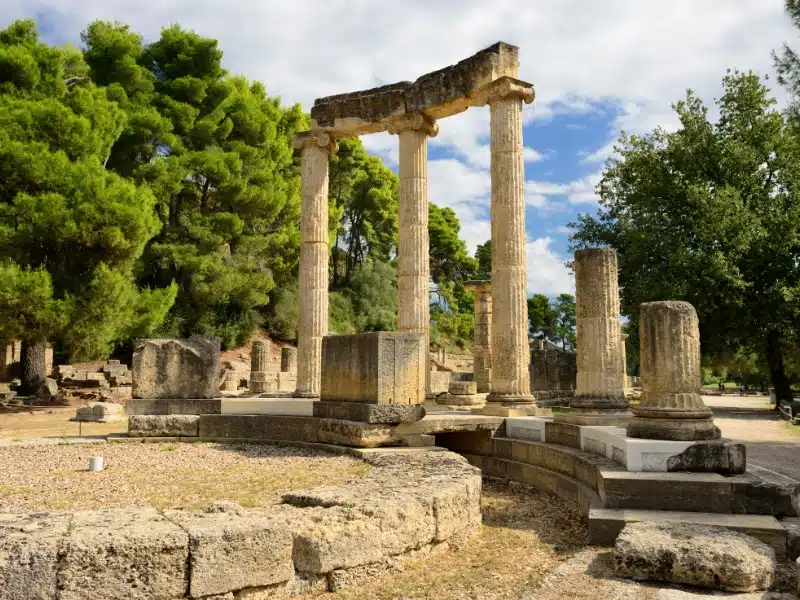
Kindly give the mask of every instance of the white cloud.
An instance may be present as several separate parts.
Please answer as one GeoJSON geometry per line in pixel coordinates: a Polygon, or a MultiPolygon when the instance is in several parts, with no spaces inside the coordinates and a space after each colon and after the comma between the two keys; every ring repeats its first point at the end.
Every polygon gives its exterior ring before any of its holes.
{"type": "Polygon", "coordinates": [[[563,226],[558,226],[549,230],[550,232],[559,234],[568,235],[572,233],[573,229],[565,225],[561,225],[563,226]]]}
{"type": "Polygon", "coordinates": [[[575,287],[573,275],[565,265],[567,258],[553,251],[551,247],[552,240],[547,236],[528,242],[526,247],[527,265],[527,290],[529,294],[540,293],[549,296],[555,296],[561,293],[569,293],[574,294],[575,287]]]}

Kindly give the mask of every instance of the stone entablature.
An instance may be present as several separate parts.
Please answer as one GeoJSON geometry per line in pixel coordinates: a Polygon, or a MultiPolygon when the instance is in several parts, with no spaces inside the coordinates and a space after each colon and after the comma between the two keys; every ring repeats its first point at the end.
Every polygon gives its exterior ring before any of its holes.
{"type": "Polygon", "coordinates": [[[390,130],[393,121],[409,114],[422,113],[435,120],[458,114],[473,106],[487,104],[478,92],[492,82],[502,77],[517,78],[519,68],[518,47],[503,42],[499,42],[454,65],[423,75],[413,82],[399,82],[371,89],[319,98],[311,109],[311,129],[323,129],[332,131],[338,137],[346,137],[390,130]]]}
{"type": "Polygon", "coordinates": [[[448,452],[429,452],[412,455],[364,457],[371,467],[366,477],[340,485],[284,493],[283,504],[248,511],[231,502],[217,502],[204,513],[139,507],[60,513],[0,514],[0,597],[48,600],[64,599],[127,598],[134,600],[157,598],[281,598],[305,594],[319,594],[360,584],[402,560],[462,546],[480,527],[481,474],[462,458],[448,452]]]}

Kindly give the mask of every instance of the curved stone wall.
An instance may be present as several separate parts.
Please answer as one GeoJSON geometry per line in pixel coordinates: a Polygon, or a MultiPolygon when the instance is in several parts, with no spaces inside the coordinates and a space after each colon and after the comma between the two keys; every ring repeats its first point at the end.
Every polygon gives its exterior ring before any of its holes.
{"type": "Polygon", "coordinates": [[[264,509],[245,510],[233,503],[219,502],[203,513],[140,507],[60,513],[0,514],[0,598],[24,598],[34,600],[164,599],[195,598],[237,600],[280,597],[333,591],[359,583],[399,564],[403,558],[420,556],[464,544],[480,528],[481,473],[461,457],[449,452],[380,453],[364,458],[372,467],[367,477],[344,484],[286,493],[282,504],[264,509]]]}

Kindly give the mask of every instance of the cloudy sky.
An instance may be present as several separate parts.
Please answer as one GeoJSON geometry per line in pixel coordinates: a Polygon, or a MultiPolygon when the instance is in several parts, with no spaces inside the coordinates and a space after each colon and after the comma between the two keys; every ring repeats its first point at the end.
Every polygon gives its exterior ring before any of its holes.
{"type": "MultiPolygon", "coordinates": [[[[79,42],[80,31],[94,18],[127,22],[148,41],[158,37],[161,27],[176,23],[220,40],[227,69],[264,82],[269,93],[309,108],[314,98],[409,79],[448,65],[500,40],[520,46],[520,77],[536,85],[536,103],[525,107],[526,183],[528,250],[528,291],[553,295],[575,289],[567,268],[568,224],[578,213],[596,210],[595,186],[618,132],[644,133],[659,125],[673,129],[676,123],[670,105],[691,88],[710,104],[720,94],[720,81],[727,67],[773,75],[770,51],[786,41],[800,47],[800,41],[783,11],[783,0],[564,0],[495,0],[491,2],[439,0],[158,0],[0,0],[0,27],[20,17],[34,17],[48,42],[79,42]]],[[[440,134],[430,143],[430,201],[455,209],[471,251],[489,237],[489,109],[481,107],[440,122],[440,134]]],[[[396,169],[397,138],[384,133],[362,138],[367,148],[396,169]]],[[[782,90],[773,91],[783,101],[782,90]]]]}

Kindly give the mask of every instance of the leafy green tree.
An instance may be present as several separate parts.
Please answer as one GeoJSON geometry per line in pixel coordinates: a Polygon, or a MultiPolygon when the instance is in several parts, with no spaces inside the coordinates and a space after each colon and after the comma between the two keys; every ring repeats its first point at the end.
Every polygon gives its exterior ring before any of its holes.
{"type": "Polygon", "coordinates": [[[460,237],[460,223],[454,211],[449,208],[441,208],[434,204],[429,204],[429,221],[428,226],[430,245],[430,268],[431,278],[436,284],[444,281],[461,282],[465,281],[473,276],[477,268],[477,261],[468,255],[466,244],[460,237]]]}
{"type": "Polygon", "coordinates": [[[800,144],[756,74],[733,72],[723,78],[724,95],[716,102],[721,116],[715,124],[708,119],[706,106],[691,92],[674,106],[682,125],[674,134],[658,129],[643,137],[623,135],[616,148],[620,158],[609,160],[598,188],[601,200],[598,216],[580,215],[573,238],[574,247],[608,245],[618,250],[622,311],[630,317],[633,332],[638,330],[638,304],[647,301],[672,299],[692,302],[699,314],[703,352],[712,355],[741,346],[764,353],[779,400],[791,400],[791,391],[784,364],[784,352],[795,342],[800,306],[800,204],[796,195],[800,185],[800,144]]]}
{"type": "MultiPolygon", "coordinates": [[[[788,89],[792,96],[792,101],[787,112],[795,125],[800,124],[800,56],[785,42],[779,55],[776,51],[772,53],[778,75],[778,81],[788,89]]],[[[785,9],[793,24],[796,28],[800,28],[800,0],[785,0],[785,9]]]]}
{"type": "Polygon", "coordinates": [[[529,332],[532,336],[543,339],[554,338],[556,331],[557,314],[551,305],[548,297],[542,294],[535,294],[527,299],[529,323],[529,332]]]}
{"type": "Polygon", "coordinates": [[[554,337],[560,341],[563,350],[576,348],[576,310],[575,297],[569,294],[561,293],[553,302],[552,309],[555,316],[555,322],[554,337]]]}
{"type": "Polygon", "coordinates": [[[156,201],[150,190],[103,168],[111,150],[126,125],[126,116],[103,87],[93,84],[87,76],[89,69],[77,49],[52,47],[41,43],[33,21],[17,21],[0,33],[0,257],[0,337],[23,340],[23,393],[35,393],[44,381],[44,353],[47,340],[60,340],[73,360],[107,357],[118,340],[148,334],[158,325],[173,302],[176,290],[168,281],[157,290],[139,289],[133,281],[134,268],[147,242],[161,227],[154,210],[156,201]]]}
{"type": "Polygon", "coordinates": [[[170,335],[185,335],[192,332],[221,335],[224,348],[246,342],[260,321],[274,286],[290,286],[296,277],[299,248],[299,187],[298,162],[290,143],[293,133],[305,125],[306,118],[298,106],[282,109],[279,99],[267,97],[264,86],[227,73],[221,66],[222,52],[215,41],[174,26],[164,29],[159,39],[147,45],[125,25],[95,21],[84,33],[85,55],[93,82],[104,85],[129,118],[106,160],[108,168],[147,184],[156,196],[157,213],[164,228],[146,247],[138,280],[146,285],[163,286],[175,281],[179,287],[178,298],[161,332],[170,335]]]}
{"type": "Polygon", "coordinates": [[[475,256],[478,263],[476,276],[485,280],[491,279],[491,260],[492,244],[491,239],[481,245],[478,245],[476,249],[475,256]]]}

